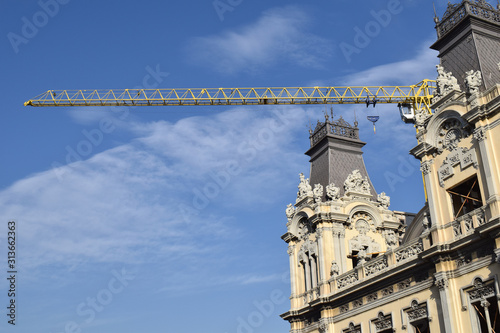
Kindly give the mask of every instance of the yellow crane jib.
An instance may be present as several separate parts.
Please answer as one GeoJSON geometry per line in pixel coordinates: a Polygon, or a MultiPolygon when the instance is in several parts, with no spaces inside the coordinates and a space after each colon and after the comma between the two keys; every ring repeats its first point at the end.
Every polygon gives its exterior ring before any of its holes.
{"type": "Polygon", "coordinates": [[[393,104],[408,105],[415,109],[425,108],[431,113],[430,106],[435,88],[435,80],[424,80],[415,85],[405,86],[361,86],[339,87],[290,87],[256,88],[190,88],[136,89],[106,90],[102,89],[90,90],[50,90],[31,99],[24,103],[25,106],[46,107],[105,106],[203,106],[226,105],[285,105],[328,104],[393,104]]]}

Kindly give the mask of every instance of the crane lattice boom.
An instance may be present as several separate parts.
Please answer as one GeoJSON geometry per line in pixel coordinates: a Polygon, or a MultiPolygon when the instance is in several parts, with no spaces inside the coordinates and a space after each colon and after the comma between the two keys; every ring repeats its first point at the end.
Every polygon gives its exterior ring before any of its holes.
{"type": "Polygon", "coordinates": [[[158,106],[235,105],[275,105],[328,104],[395,103],[410,104],[417,109],[425,108],[430,111],[430,106],[435,86],[433,80],[424,80],[415,85],[407,86],[362,86],[340,87],[296,87],[274,88],[224,88],[174,89],[170,88],[158,89],[87,90],[50,90],[24,103],[27,106],[45,107],[94,106],[158,106]]]}

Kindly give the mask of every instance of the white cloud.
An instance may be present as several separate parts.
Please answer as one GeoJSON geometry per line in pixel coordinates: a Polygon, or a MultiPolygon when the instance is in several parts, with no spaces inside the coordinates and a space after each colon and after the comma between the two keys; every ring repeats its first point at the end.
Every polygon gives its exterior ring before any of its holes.
{"type": "Polygon", "coordinates": [[[266,10],[256,22],[234,31],[229,31],[216,35],[194,38],[189,44],[187,48],[191,62],[214,69],[218,72],[232,74],[242,72],[260,72],[279,62],[289,62],[301,66],[311,68],[322,68],[324,62],[330,55],[332,51],[332,46],[329,41],[316,35],[304,32],[309,21],[309,17],[300,9],[294,6],[266,10]]]}
{"type": "Polygon", "coordinates": [[[425,47],[417,48],[416,56],[413,58],[392,63],[377,66],[340,78],[338,84],[341,85],[374,85],[378,86],[383,85],[410,85],[415,84],[425,79],[434,79],[437,75],[435,66],[439,61],[437,57],[437,52],[428,48],[429,42],[424,42],[425,47]]]}
{"type": "MultiPolygon", "coordinates": [[[[238,237],[239,227],[232,222],[234,211],[253,207],[265,198],[269,201],[268,194],[277,192],[282,184],[293,180],[294,168],[303,157],[300,153],[290,153],[294,135],[305,112],[299,108],[290,108],[285,116],[264,112],[227,111],[213,116],[186,118],[176,123],[161,122],[133,124],[130,130],[137,136],[128,143],[99,153],[87,160],[60,167],[57,171],[49,170],[18,181],[0,193],[0,212],[3,220],[16,218],[23,243],[23,268],[34,269],[62,265],[71,271],[82,262],[99,263],[125,263],[129,264],[176,261],[183,264],[212,258],[225,249],[224,241],[238,237]],[[224,186],[220,185],[216,196],[209,196],[209,203],[201,208],[193,205],[194,189],[204,192],[206,184],[216,184],[211,175],[220,175],[229,161],[236,161],[239,170],[224,186]],[[198,214],[184,218],[179,209],[181,204],[197,210],[198,214]]],[[[247,284],[256,280],[247,279],[247,284]]]]}

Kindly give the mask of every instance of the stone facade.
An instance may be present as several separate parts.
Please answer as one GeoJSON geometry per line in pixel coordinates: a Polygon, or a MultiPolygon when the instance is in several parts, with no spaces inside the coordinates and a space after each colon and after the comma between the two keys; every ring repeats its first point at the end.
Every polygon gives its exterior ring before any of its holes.
{"type": "MultiPolygon", "coordinates": [[[[390,198],[384,193],[375,191],[364,166],[357,128],[342,120],[324,119],[311,134],[311,181],[300,174],[298,195],[294,205],[290,204],[286,210],[287,231],[282,238],[288,244],[291,278],[291,308],[281,316],[291,323],[291,333],[376,332],[500,332],[500,196],[500,80],[491,81],[500,74],[488,75],[488,83],[482,80],[486,73],[479,71],[482,63],[500,64],[500,53],[493,59],[488,59],[481,43],[475,43],[474,48],[476,63],[468,69],[462,67],[475,59],[438,66],[437,90],[430,115],[416,117],[417,145],[410,151],[420,162],[426,188],[427,203],[417,215],[389,210],[390,198]],[[343,166],[331,159],[339,151],[345,155],[343,166]]],[[[474,38],[488,38],[494,49],[500,49],[500,10],[481,0],[465,1],[459,4],[450,4],[442,20],[436,19],[439,40],[432,46],[439,50],[441,60],[458,58],[470,32],[474,38]]]]}

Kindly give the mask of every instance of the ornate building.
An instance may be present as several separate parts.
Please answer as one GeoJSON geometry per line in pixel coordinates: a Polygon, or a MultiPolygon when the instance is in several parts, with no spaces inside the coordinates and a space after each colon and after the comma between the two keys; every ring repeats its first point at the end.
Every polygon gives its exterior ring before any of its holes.
{"type": "Polygon", "coordinates": [[[369,178],[363,160],[357,125],[352,126],[341,119],[335,121],[326,116],[311,133],[311,147],[306,154],[311,158],[310,180],[301,175],[296,202],[286,207],[287,231],[282,238],[288,244],[291,278],[291,309],[281,316],[291,323],[291,333],[432,332],[500,332],[500,284],[500,176],[498,172],[500,161],[500,6],[496,9],[483,0],[465,0],[458,4],[449,4],[444,17],[435,19],[438,39],[432,48],[439,51],[437,89],[430,114],[423,110],[416,110],[417,145],[410,151],[420,162],[426,186],[427,203],[417,215],[389,210],[390,198],[383,193],[377,194],[369,178]]]}

